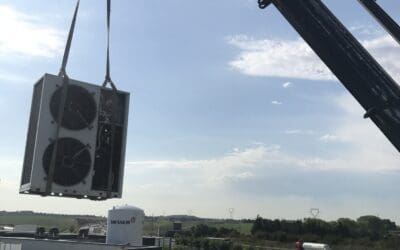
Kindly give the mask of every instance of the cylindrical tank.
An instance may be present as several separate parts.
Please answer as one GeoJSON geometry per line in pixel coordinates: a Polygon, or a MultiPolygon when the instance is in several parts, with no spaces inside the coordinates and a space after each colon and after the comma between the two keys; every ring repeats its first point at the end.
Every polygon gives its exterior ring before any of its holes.
{"type": "Polygon", "coordinates": [[[303,249],[306,250],[330,250],[330,248],[327,244],[315,243],[309,243],[305,242],[304,244],[303,242],[303,249]]]}
{"type": "Polygon", "coordinates": [[[143,228],[144,221],[145,215],[143,210],[139,208],[132,206],[124,205],[126,206],[115,207],[108,211],[107,228],[106,243],[109,244],[123,245],[138,246],[142,246],[143,228]]]}

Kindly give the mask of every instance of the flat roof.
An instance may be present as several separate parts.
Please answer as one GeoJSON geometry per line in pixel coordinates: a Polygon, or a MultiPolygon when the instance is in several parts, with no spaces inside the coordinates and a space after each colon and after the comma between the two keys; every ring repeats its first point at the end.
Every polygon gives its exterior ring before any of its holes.
{"type": "Polygon", "coordinates": [[[12,237],[0,236],[0,241],[3,241],[2,240],[6,243],[9,241],[34,241],[38,242],[42,241],[44,243],[49,243],[53,242],[69,244],[91,245],[105,246],[124,247],[124,249],[128,250],[132,250],[153,249],[160,249],[160,247],[158,246],[130,246],[118,244],[108,244],[101,242],[96,242],[88,240],[82,240],[60,239],[39,238],[25,237],[12,237]]]}

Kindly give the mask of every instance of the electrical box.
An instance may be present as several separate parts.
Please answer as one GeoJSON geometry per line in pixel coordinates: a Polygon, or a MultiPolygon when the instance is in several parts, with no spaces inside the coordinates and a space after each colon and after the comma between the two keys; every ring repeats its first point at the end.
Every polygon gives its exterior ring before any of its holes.
{"type": "Polygon", "coordinates": [[[27,194],[50,195],[101,200],[109,198],[120,198],[122,194],[129,101],[129,93],[121,91],[114,91],[108,88],[71,79],[68,84],[64,111],[60,125],[57,120],[62,92],[63,78],[55,75],[45,74],[34,86],[31,110],[28,131],[20,189],[20,193],[27,194]],[[53,150],[58,139],[54,172],[50,192],[46,189],[53,150]],[[57,129],[59,125],[59,130],[57,139],[57,129]]]}

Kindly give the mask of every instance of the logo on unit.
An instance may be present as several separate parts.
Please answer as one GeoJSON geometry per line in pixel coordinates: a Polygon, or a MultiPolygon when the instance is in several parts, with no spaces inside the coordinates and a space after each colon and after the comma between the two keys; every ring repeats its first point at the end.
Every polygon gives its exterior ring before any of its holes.
{"type": "Polygon", "coordinates": [[[135,223],[136,219],[135,217],[131,217],[130,220],[111,220],[111,224],[131,224],[135,223]]]}

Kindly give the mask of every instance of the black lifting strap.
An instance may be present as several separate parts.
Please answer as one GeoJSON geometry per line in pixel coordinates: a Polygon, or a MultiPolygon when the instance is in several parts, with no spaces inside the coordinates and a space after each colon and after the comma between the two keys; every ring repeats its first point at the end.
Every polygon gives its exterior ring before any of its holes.
{"type": "Polygon", "coordinates": [[[54,144],[51,156],[51,160],[46,180],[46,187],[44,195],[50,195],[54,178],[55,168],[58,148],[59,134],[64,114],[67,96],[69,82],[69,78],[66,72],[66,67],[68,60],[70,50],[73,36],[80,2],[80,0],[78,0],[75,9],[72,21],[70,28],[66,45],[63,58],[62,64],[60,69],[59,76],[63,78],[61,89],[61,93],[60,102],[58,109],[58,114],[56,118],[56,124],[55,139],[51,138],[51,140],[54,144]]]}
{"type": "Polygon", "coordinates": [[[62,64],[60,69],[59,76],[63,76],[62,77],[66,76],[66,67],[68,60],[71,46],[72,40],[74,33],[75,26],[78,12],[79,8],[80,0],[78,0],[76,5],[72,21],[70,28],[66,45],[64,52],[64,54],[62,64]]]}
{"type": "Polygon", "coordinates": [[[108,165],[109,168],[107,182],[107,198],[111,198],[112,196],[113,187],[114,179],[119,177],[118,176],[114,176],[113,167],[114,162],[115,146],[114,146],[116,130],[116,124],[118,121],[118,111],[119,113],[118,100],[117,89],[111,78],[110,71],[110,30],[111,8],[111,0],[107,0],[107,53],[106,70],[106,74],[105,79],[102,86],[106,87],[107,83],[109,83],[113,91],[111,98],[112,98],[112,109],[113,111],[111,115],[111,127],[110,150],[110,155],[108,165]]]}
{"type": "Polygon", "coordinates": [[[110,71],[110,28],[111,10],[111,0],[107,0],[107,50],[106,69],[106,74],[105,79],[102,86],[105,88],[108,82],[111,86],[113,90],[117,90],[116,87],[111,78],[110,71]]]}

